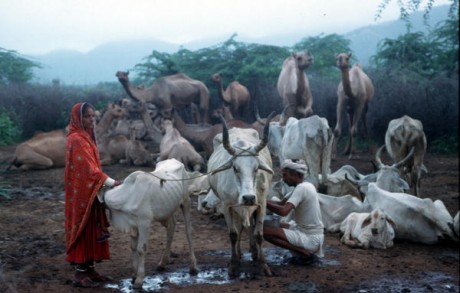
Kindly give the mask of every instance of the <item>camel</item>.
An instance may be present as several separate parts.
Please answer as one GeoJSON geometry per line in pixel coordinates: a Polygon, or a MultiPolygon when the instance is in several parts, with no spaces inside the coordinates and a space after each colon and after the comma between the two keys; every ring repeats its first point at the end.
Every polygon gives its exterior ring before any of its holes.
{"type": "Polygon", "coordinates": [[[194,102],[199,104],[200,113],[199,117],[200,119],[199,123],[208,123],[209,91],[205,84],[200,81],[192,79],[184,74],[180,73],[173,75],[162,77],[156,80],[150,87],[144,88],[138,88],[132,85],[129,80],[129,72],[118,71],[116,75],[119,81],[122,85],[129,96],[135,100],[144,103],[151,102],[160,109],[163,117],[171,120],[173,107],[177,109],[182,109],[194,102]]]}
{"type": "MultiPolygon", "coordinates": [[[[31,138],[21,143],[16,147],[14,156],[7,170],[10,170],[13,165],[21,170],[42,169],[46,169],[56,167],[61,167],[65,166],[66,131],[62,129],[46,132],[40,132],[36,134],[31,138]]],[[[96,128],[96,133],[97,137],[101,136],[108,131],[113,120],[118,117],[122,117],[125,112],[118,104],[109,104],[106,110],[100,119],[96,128]]]]}
{"type": "Polygon", "coordinates": [[[95,129],[96,134],[96,138],[98,138],[108,133],[109,129],[111,126],[114,119],[121,118],[127,115],[127,111],[119,105],[117,104],[109,103],[106,109],[102,115],[102,116],[97,124],[96,131],[95,129]]]}
{"type": "Polygon", "coordinates": [[[355,64],[350,68],[350,59],[353,53],[342,53],[336,55],[336,62],[338,67],[341,71],[342,78],[337,90],[338,99],[337,108],[337,120],[334,134],[336,138],[334,144],[332,157],[335,158],[336,154],[337,143],[341,135],[342,125],[342,116],[344,111],[347,111],[349,131],[349,138],[346,146],[343,152],[344,155],[349,155],[349,159],[353,158],[355,154],[354,140],[358,131],[358,124],[361,118],[364,130],[364,138],[368,139],[367,116],[368,106],[374,95],[374,87],[372,81],[364,72],[359,64],[355,64]]]}
{"type": "Polygon", "coordinates": [[[216,73],[210,76],[211,81],[217,84],[218,88],[218,94],[225,106],[229,106],[231,112],[233,116],[237,118],[242,119],[249,105],[250,99],[250,94],[247,88],[243,85],[236,81],[231,82],[224,91],[222,77],[220,73],[216,73]]]}
{"type": "Polygon", "coordinates": [[[125,158],[120,160],[121,165],[122,164],[138,166],[154,166],[155,156],[154,154],[149,153],[142,143],[141,141],[136,140],[136,135],[137,129],[135,125],[130,127],[130,138],[126,146],[125,153],[125,158]]]}
{"type": "Polygon", "coordinates": [[[64,129],[54,130],[55,131],[37,133],[31,138],[21,143],[17,146],[12,160],[6,170],[10,170],[13,165],[23,171],[35,169],[36,170],[46,169],[56,167],[61,167],[65,166],[66,131],[64,129]]]}
{"type": "Polygon", "coordinates": [[[308,79],[304,71],[313,63],[313,57],[309,51],[300,51],[293,54],[284,60],[280,74],[277,83],[277,89],[285,107],[289,106],[286,110],[283,121],[280,121],[281,125],[284,125],[289,117],[294,117],[298,119],[305,118],[313,115],[312,105],[313,103],[313,99],[310,88],[308,79]]]}

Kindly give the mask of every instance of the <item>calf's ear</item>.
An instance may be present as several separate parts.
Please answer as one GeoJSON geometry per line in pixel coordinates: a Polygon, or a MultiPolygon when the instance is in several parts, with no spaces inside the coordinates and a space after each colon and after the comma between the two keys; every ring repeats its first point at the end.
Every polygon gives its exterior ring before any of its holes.
{"type": "Polygon", "coordinates": [[[369,214],[363,222],[361,226],[361,228],[363,228],[371,224],[371,214],[369,214]]]}
{"type": "Polygon", "coordinates": [[[392,229],[396,229],[396,224],[392,218],[388,215],[386,215],[386,219],[389,224],[394,228],[392,229]]]}

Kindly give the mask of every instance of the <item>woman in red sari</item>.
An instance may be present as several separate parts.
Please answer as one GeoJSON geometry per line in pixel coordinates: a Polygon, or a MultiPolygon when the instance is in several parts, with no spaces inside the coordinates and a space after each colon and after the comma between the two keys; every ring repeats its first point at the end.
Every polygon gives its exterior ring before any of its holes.
{"type": "Polygon", "coordinates": [[[74,285],[85,287],[96,287],[98,283],[108,281],[109,278],[98,274],[94,268],[94,262],[99,262],[110,257],[108,240],[109,236],[108,228],[109,224],[105,211],[104,205],[97,200],[97,192],[104,186],[113,187],[122,183],[111,178],[106,174],[102,172],[94,131],[95,119],[94,107],[87,103],[78,103],[72,107],[66,146],[65,185],[65,211],[66,259],[76,268],[74,285]]]}

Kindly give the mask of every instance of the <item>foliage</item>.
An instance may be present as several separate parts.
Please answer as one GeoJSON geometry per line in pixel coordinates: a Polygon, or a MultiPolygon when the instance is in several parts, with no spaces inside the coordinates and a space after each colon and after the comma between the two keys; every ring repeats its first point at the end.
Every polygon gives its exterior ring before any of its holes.
{"type": "MultiPolygon", "coordinates": [[[[436,0],[429,0],[425,1],[417,0],[407,0],[405,1],[399,0],[396,1],[400,9],[400,18],[404,20],[408,20],[410,13],[414,12],[419,10],[421,4],[424,3],[424,18],[427,19],[429,18],[429,15],[435,1],[436,0]]],[[[451,4],[450,3],[449,14],[450,18],[458,18],[458,0],[450,0],[451,4]]],[[[380,18],[383,12],[387,7],[392,0],[382,0],[377,9],[375,16],[376,20],[380,18]]]]}
{"type": "Polygon", "coordinates": [[[334,34],[325,35],[321,34],[315,37],[308,37],[303,39],[292,47],[295,51],[307,49],[313,54],[314,59],[314,63],[308,71],[314,76],[317,74],[334,78],[338,78],[340,75],[340,71],[336,68],[335,56],[340,53],[344,53],[353,52],[350,48],[350,40],[346,39],[342,36],[334,34]]]}
{"type": "Polygon", "coordinates": [[[25,83],[31,81],[33,77],[33,69],[42,67],[37,63],[29,60],[25,58],[20,55],[15,51],[11,50],[7,50],[0,47],[0,85],[4,85],[12,83],[25,83]]]}
{"type": "Polygon", "coordinates": [[[454,155],[458,155],[458,137],[455,137],[451,136],[449,137],[442,137],[430,142],[429,146],[427,151],[431,153],[436,153],[454,155]]]}
{"type": "Polygon", "coordinates": [[[19,140],[20,135],[20,131],[18,127],[13,122],[5,111],[0,109],[0,146],[7,145],[9,145],[15,143],[19,140]]]}

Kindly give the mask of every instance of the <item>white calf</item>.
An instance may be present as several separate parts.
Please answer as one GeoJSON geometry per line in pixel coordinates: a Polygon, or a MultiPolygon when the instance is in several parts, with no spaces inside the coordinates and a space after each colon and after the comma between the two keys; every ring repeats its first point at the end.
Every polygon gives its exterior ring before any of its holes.
{"type": "Polygon", "coordinates": [[[377,208],[370,213],[350,213],[345,220],[341,223],[340,230],[343,235],[341,239],[341,242],[350,247],[357,247],[367,249],[371,247],[375,248],[384,249],[389,248],[393,246],[393,240],[395,236],[394,228],[396,226],[393,220],[389,216],[385,214],[383,210],[377,208]]]}

